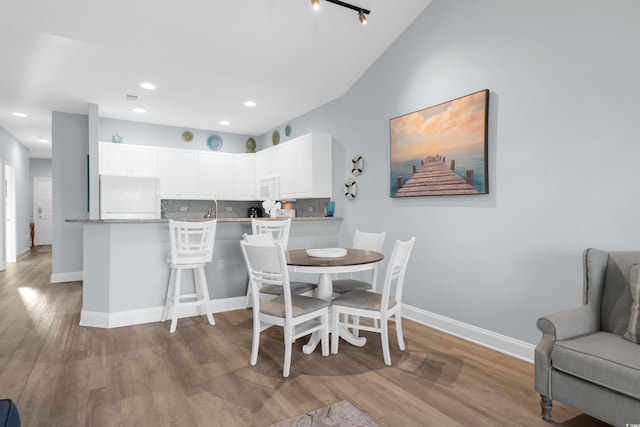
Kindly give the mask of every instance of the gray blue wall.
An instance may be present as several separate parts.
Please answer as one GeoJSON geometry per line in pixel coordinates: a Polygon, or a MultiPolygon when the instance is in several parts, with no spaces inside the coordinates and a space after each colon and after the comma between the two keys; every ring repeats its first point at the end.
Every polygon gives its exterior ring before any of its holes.
{"type": "Polygon", "coordinates": [[[52,112],[52,156],[53,212],[52,281],[78,280],[78,273],[83,270],[82,247],[82,226],[77,224],[65,223],[65,219],[88,219],[88,165],[89,143],[88,116],[56,112],[52,112]]]}
{"type": "MultiPolygon", "coordinates": [[[[2,167],[2,172],[0,172],[0,182],[4,182],[4,163],[15,167],[16,193],[16,254],[20,254],[28,250],[30,246],[30,230],[29,225],[31,209],[30,198],[22,195],[30,194],[29,173],[29,152],[27,148],[4,129],[0,126],[0,163],[2,167]]],[[[0,243],[2,247],[0,250],[0,260],[5,260],[4,243],[4,227],[0,227],[0,243]]],[[[0,216],[4,224],[4,201],[0,205],[2,212],[0,216]]]]}
{"type": "Polygon", "coordinates": [[[582,280],[581,253],[587,246],[611,250],[640,250],[640,239],[637,161],[640,157],[637,125],[640,65],[638,53],[640,2],[591,0],[516,2],[509,0],[434,0],[404,33],[342,98],[306,115],[289,121],[296,135],[311,131],[331,133],[334,137],[334,194],[340,195],[344,181],[350,177],[350,159],[357,153],[365,158],[365,171],[357,178],[359,193],[353,202],[337,197],[337,214],[345,217],[340,241],[345,246],[356,229],[388,232],[384,250],[389,255],[394,240],[417,236],[404,294],[407,303],[426,311],[533,344],[540,338],[535,325],[539,316],[581,304],[582,280]],[[459,196],[394,199],[389,197],[389,119],[484,89],[490,89],[489,152],[490,194],[482,196],[459,196]]]}
{"type": "MultiPolygon", "coordinates": [[[[336,215],[345,217],[340,233],[340,244],[347,246],[355,229],[388,232],[384,251],[388,255],[395,239],[418,238],[406,280],[405,301],[416,308],[530,343],[538,342],[536,319],[543,314],[580,305],[582,284],[581,253],[586,246],[611,250],[638,250],[640,202],[637,197],[635,167],[640,154],[635,119],[638,110],[640,62],[636,41],[640,39],[640,27],[636,25],[640,3],[633,0],[607,2],[578,0],[525,2],[506,0],[434,0],[407,30],[341,99],[279,126],[282,139],[285,124],[293,125],[291,138],[312,131],[331,133],[334,138],[334,192],[337,203],[336,215]],[[481,196],[424,197],[392,200],[389,196],[389,119],[486,88],[490,90],[489,173],[490,194],[481,196]],[[357,153],[365,158],[365,171],[356,179],[360,188],[355,201],[342,199],[342,184],[350,175],[350,159],[357,153]]],[[[83,215],[81,207],[60,212],[62,201],[84,198],[82,149],[74,144],[82,137],[81,122],[69,148],[57,149],[56,117],[54,113],[54,193],[64,191],[67,196],[58,196],[58,219],[83,215]],[[78,165],[68,169],[56,168],[56,156],[70,155],[78,165]],[[57,173],[63,181],[55,184],[57,173]]],[[[118,123],[116,127],[101,119],[100,139],[108,138],[118,130],[128,143],[143,143],[135,132],[118,123]]],[[[73,243],[74,264],[57,263],[54,234],[54,269],[75,268],[81,254],[73,243]]],[[[259,148],[269,144],[270,132],[258,138],[259,148]]],[[[81,246],[81,237],[69,235],[81,246]]],[[[179,143],[179,132],[170,137],[179,143]]],[[[156,137],[149,144],[162,145],[156,137]]]]}
{"type": "Polygon", "coordinates": [[[136,122],[103,118],[99,119],[99,135],[100,141],[111,141],[114,133],[118,133],[123,138],[122,142],[126,144],[145,145],[200,150],[208,150],[207,139],[214,134],[220,136],[223,141],[221,152],[242,153],[246,151],[245,143],[249,136],[213,131],[147,124],[136,122]],[[193,133],[193,141],[185,142],[182,138],[182,133],[188,130],[193,133]]]}

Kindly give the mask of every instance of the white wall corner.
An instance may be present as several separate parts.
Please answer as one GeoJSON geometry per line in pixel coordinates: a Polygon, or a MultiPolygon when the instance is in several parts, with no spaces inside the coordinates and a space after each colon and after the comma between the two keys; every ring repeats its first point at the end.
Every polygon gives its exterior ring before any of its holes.
{"type": "Polygon", "coordinates": [[[534,358],[535,345],[521,341],[461,322],[433,313],[404,304],[402,306],[402,313],[403,317],[477,344],[500,352],[533,364],[534,358]]]}

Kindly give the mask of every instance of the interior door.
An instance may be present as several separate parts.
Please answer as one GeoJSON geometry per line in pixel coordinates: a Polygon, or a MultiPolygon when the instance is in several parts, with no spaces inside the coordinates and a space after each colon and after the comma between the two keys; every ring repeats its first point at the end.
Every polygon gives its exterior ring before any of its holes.
{"type": "Polygon", "coordinates": [[[52,245],[52,179],[48,177],[34,177],[35,192],[34,207],[35,211],[34,215],[35,221],[35,245],[52,245]]]}

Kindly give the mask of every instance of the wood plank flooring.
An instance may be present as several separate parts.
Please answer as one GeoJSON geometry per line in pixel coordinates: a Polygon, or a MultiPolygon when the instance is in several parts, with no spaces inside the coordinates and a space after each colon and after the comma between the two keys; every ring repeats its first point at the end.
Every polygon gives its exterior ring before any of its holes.
{"type": "MultiPolygon", "coordinates": [[[[112,329],[79,327],[82,287],[81,282],[49,284],[51,269],[51,248],[46,246],[37,248],[0,274],[0,397],[13,399],[17,404],[24,426],[264,426],[343,400],[348,400],[380,426],[549,426],[540,419],[539,398],[533,388],[533,365],[409,321],[404,322],[407,351],[399,352],[394,331],[391,335],[392,367],[384,366],[378,335],[363,333],[370,340],[364,348],[356,348],[341,342],[339,354],[323,358],[318,350],[311,355],[304,355],[301,350],[304,339],[295,344],[290,378],[282,378],[283,347],[281,329],[272,329],[263,334],[258,364],[254,367],[249,365],[251,338],[251,310],[241,310],[216,314],[216,326],[210,326],[204,317],[180,320],[175,334],[169,334],[169,322],[112,329]]],[[[554,401],[553,426],[593,427],[606,425],[554,401]]]]}

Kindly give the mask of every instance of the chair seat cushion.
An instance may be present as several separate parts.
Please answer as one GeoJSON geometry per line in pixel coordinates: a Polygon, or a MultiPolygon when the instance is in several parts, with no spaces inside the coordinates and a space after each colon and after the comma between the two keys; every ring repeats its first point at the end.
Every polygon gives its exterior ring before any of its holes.
{"type": "Polygon", "coordinates": [[[558,341],[554,346],[551,357],[553,368],[640,400],[640,346],[624,339],[618,335],[606,332],[598,332],[568,340],[558,341]]]}
{"type": "MultiPolygon", "coordinates": [[[[353,290],[339,296],[332,300],[332,305],[342,306],[362,309],[366,310],[379,311],[381,310],[382,295],[377,293],[360,290],[353,290]]],[[[396,306],[396,299],[393,297],[389,297],[389,308],[396,306]]]]}
{"type": "Polygon", "coordinates": [[[352,290],[369,290],[373,288],[370,283],[364,281],[349,279],[337,279],[333,281],[333,293],[343,294],[352,290]]]}
{"type": "MultiPolygon", "coordinates": [[[[311,291],[316,289],[317,285],[312,283],[306,282],[290,282],[290,287],[292,295],[300,295],[311,291]]],[[[283,286],[277,285],[266,285],[261,287],[259,292],[264,294],[275,295],[283,295],[283,286]]]]}
{"type": "MultiPolygon", "coordinates": [[[[303,315],[316,311],[329,306],[330,302],[318,298],[296,295],[292,295],[292,313],[293,317],[297,317],[303,315]]],[[[261,304],[260,308],[260,312],[269,315],[280,317],[285,317],[285,309],[284,296],[279,296],[261,304]]]]}

